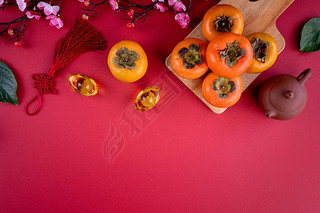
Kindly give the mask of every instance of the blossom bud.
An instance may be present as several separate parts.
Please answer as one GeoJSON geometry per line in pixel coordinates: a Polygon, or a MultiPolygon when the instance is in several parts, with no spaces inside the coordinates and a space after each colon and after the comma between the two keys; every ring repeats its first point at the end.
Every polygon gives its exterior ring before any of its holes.
{"type": "Polygon", "coordinates": [[[14,31],[10,28],[7,29],[7,34],[11,36],[14,35],[14,31]]]}
{"type": "Polygon", "coordinates": [[[134,14],[134,10],[133,9],[129,9],[131,10],[128,10],[127,15],[131,18],[133,18],[134,14]]]}
{"type": "Polygon", "coordinates": [[[127,23],[126,27],[127,26],[129,28],[134,28],[134,23],[127,23]]]}
{"type": "Polygon", "coordinates": [[[17,47],[19,47],[23,44],[19,41],[17,41],[13,44],[17,47]]]}
{"type": "Polygon", "coordinates": [[[90,0],[85,0],[84,3],[85,6],[89,6],[90,4],[90,0]]]}
{"type": "Polygon", "coordinates": [[[87,20],[89,19],[89,16],[85,14],[83,14],[82,17],[82,19],[87,20]]]}

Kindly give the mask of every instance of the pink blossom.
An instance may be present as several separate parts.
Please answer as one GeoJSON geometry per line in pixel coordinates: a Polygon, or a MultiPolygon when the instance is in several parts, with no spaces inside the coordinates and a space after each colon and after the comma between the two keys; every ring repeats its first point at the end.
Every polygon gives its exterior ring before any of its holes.
{"type": "Polygon", "coordinates": [[[80,2],[84,2],[84,0],[77,0],[80,2]]]}
{"type": "Polygon", "coordinates": [[[186,6],[180,1],[176,1],[173,6],[174,8],[173,7],[174,11],[178,12],[185,11],[186,11],[186,6]]]}
{"type": "Polygon", "coordinates": [[[41,14],[39,12],[31,11],[27,11],[26,14],[29,19],[36,18],[34,19],[39,20],[41,18],[41,14]]]}
{"type": "Polygon", "coordinates": [[[156,3],[154,7],[156,9],[161,10],[159,11],[164,12],[168,10],[168,8],[162,3],[156,3]]]}
{"type": "Polygon", "coordinates": [[[47,16],[52,14],[54,15],[58,15],[57,14],[60,8],[59,6],[52,6],[49,4],[45,2],[39,2],[37,5],[37,6],[39,9],[43,9],[46,16],[47,14],[47,16]]]}
{"type": "Polygon", "coordinates": [[[190,22],[190,17],[187,15],[189,14],[179,13],[177,15],[176,13],[175,19],[182,28],[187,28],[190,22]]]}
{"type": "Polygon", "coordinates": [[[118,1],[120,0],[109,0],[109,2],[111,6],[114,11],[118,9],[119,8],[118,1]]]}
{"type": "Polygon", "coordinates": [[[176,4],[177,0],[168,0],[168,4],[171,6],[175,5],[174,4],[175,2],[176,4]]]}
{"type": "Polygon", "coordinates": [[[16,2],[18,6],[20,11],[24,11],[27,5],[26,0],[16,0],[16,2]]]}
{"type": "Polygon", "coordinates": [[[55,26],[58,30],[59,29],[63,27],[63,21],[58,17],[54,15],[50,15],[46,17],[46,19],[50,19],[49,25],[51,26],[55,26]]]}
{"type": "Polygon", "coordinates": [[[0,4],[1,6],[4,2],[4,0],[0,0],[0,4]]]}

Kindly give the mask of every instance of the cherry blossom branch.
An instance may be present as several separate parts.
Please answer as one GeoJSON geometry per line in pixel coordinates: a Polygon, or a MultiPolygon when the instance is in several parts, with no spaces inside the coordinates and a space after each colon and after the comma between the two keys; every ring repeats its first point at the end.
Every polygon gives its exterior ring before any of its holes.
{"type": "Polygon", "coordinates": [[[189,0],[188,6],[186,11],[189,12],[190,8],[191,8],[191,4],[192,0],[189,0]]]}
{"type": "MultiPolygon", "coordinates": [[[[188,5],[187,7],[183,4],[181,0],[148,0],[151,2],[148,5],[136,4],[131,1],[127,0],[109,0],[109,3],[116,14],[124,10],[130,18],[122,18],[128,21],[127,26],[129,28],[135,28],[134,23],[139,20],[143,20],[138,23],[144,22],[147,18],[148,14],[153,10],[159,10],[162,12],[169,11],[168,6],[173,8],[169,10],[176,13],[175,20],[179,23],[181,27],[185,28],[189,25],[190,19],[188,13],[190,9],[192,0],[188,0],[188,5]],[[120,4],[120,2],[124,2],[125,6],[120,4]]],[[[86,12],[82,17],[87,20],[92,13],[94,18],[97,14],[96,10],[97,6],[101,5],[107,2],[107,0],[104,0],[98,3],[91,2],[90,0],[77,0],[84,3],[84,5],[88,7],[90,6],[92,7],[88,9],[81,8],[86,12]]]]}
{"type": "Polygon", "coordinates": [[[6,41],[6,43],[12,40],[16,39],[16,43],[15,44],[16,46],[20,46],[21,44],[20,40],[21,36],[21,34],[24,27],[25,31],[22,37],[26,34],[26,29],[27,31],[26,25],[27,15],[25,15],[21,17],[14,20],[10,22],[4,23],[0,23],[0,25],[6,25],[5,29],[1,31],[0,32],[0,38],[5,33],[9,34],[10,35],[15,35],[13,34],[17,33],[16,36],[6,41]],[[18,23],[21,22],[23,23],[19,29],[12,29],[9,27],[13,24],[18,23]]]}
{"type": "Polygon", "coordinates": [[[87,13],[82,16],[84,19],[88,19],[89,15],[93,12],[93,17],[95,17],[98,13],[96,11],[96,7],[103,4],[107,2],[107,0],[104,0],[98,3],[94,3],[88,0],[84,1],[81,2],[84,2],[85,7],[86,6],[92,5],[93,7],[91,9],[87,9],[83,8],[81,9],[87,11],[87,13]]]}
{"type": "Polygon", "coordinates": [[[18,6],[19,10],[25,14],[21,17],[5,23],[0,23],[0,27],[5,26],[3,30],[0,30],[0,39],[5,33],[13,37],[6,41],[6,43],[16,39],[15,46],[21,46],[21,39],[26,35],[27,31],[26,22],[30,19],[34,18],[38,21],[42,16],[46,16],[46,19],[49,19],[49,24],[59,29],[64,25],[60,17],[59,11],[60,9],[61,0],[58,1],[58,6],[53,6],[51,5],[54,0],[48,0],[44,1],[38,0],[32,0],[28,1],[22,0],[16,0],[16,2],[11,2],[0,0],[0,9],[4,10],[7,6],[18,6]],[[14,29],[13,26],[21,26],[14,29]]]}
{"type": "Polygon", "coordinates": [[[9,6],[14,6],[18,4],[15,2],[4,2],[1,6],[0,4],[0,8],[3,12],[5,8],[9,6]]]}
{"type": "Polygon", "coordinates": [[[123,1],[127,2],[130,6],[126,7],[121,6],[116,10],[115,14],[116,14],[121,11],[126,11],[128,16],[131,18],[124,18],[124,20],[128,20],[130,21],[127,25],[129,28],[134,27],[134,23],[138,20],[144,17],[144,19],[140,22],[138,23],[141,23],[145,21],[149,12],[154,9],[155,5],[158,3],[157,1],[149,5],[139,5],[129,2],[131,1],[125,0],[123,1]],[[141,9],[145,12],[139,13],[133,12],[135,11],[133,10],[137,8],[141,9]]]}

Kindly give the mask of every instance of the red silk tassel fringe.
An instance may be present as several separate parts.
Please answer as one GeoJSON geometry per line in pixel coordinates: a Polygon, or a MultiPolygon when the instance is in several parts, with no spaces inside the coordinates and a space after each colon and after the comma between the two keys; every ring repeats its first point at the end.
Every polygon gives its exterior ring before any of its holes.
{"type": "Polygon", "coordinates": [[[47,74],[34,74],[32,77],[34,81],[34,86],[38,91],[37,95],[27,104],[26,109],[26,113],[29,115],[34,115],[38,113],[41,107],[41,95],[46,93],[57,94],[53,87],[54,83],[53,78],[55,73],[65,67],[76,58],[80,55],[86,52],[98,50],[104,51],[106,48],[106,41],[101,33],[100,33],[90,24],[85,20],[77,18],[75,23],[71,29],[63,39],[59,43],[54,52],[54,56],[51,68],[47,74]],[[37,99],[38,105],[35,112],[29,113],[29,106],[37,99]]]}

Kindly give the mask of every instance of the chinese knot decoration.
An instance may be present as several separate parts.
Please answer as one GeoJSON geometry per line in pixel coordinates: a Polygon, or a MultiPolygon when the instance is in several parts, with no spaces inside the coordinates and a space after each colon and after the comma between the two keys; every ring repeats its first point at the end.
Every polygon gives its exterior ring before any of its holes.
{"type": "Polygon", "coordinates": [[[34,87],[38,92],[34,98],[27,104],[26,109],[26,113],[29,115],[34,115],[38,113],[41,107],[41,96],[48,93],[55,94],[54,83],[53,79],[56,72],[61,70],[77,57],[82,54],[89,51],[99,50],[104,51],[106,48],[106,41],[101,33],[100,33],[91,25],[85,20],[77,18],[75,23],[71,29],[67,34],[60,42],[56,48],[54,52],[54,56],[51,68],[47,74],[36,74],[32,77],[34,81],[34,87]],[[37,100],[38,105],[34,112],[30,112],[29,108],[32,103],[37,100]]]}
{"type": "Polygon", "coordinates": [[[56,94],[56,92],[54,88],[53,89],[54,84],[53,75],[51,74],[44,74],[40,73],[38,74],[34,74],[32,77],[34,81],[34,88],[38,90],[39,92],[39,94],[45,94],[47,93],[56,94]]]}

